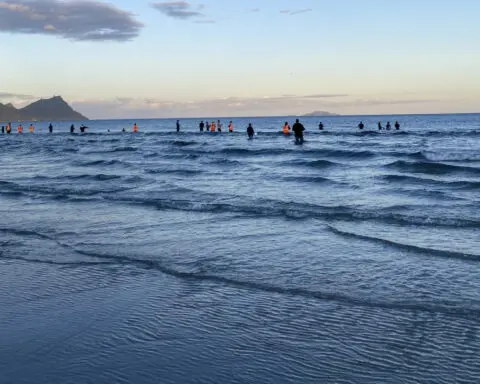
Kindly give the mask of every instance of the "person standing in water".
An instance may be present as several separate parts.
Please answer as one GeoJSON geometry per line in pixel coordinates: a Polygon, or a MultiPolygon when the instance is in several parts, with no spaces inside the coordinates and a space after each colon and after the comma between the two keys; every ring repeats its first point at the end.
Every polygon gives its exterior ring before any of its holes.
{"type": "Polygon", "coordinates": [[[18,124],[17,130],[18,134],[22,134],[23,132],[23,127],[21,123],[19,126],[18,124]]]}
{"type": "Polygon", "coordinates": [[[199,128],[200,132],[204,132],[205,125],[203,121],[204,120],[202,120],[199,125],[199,128]]]}
{"type": "Polygon", "coordinates": [[[211,130],[211,132],[215,132],[216,130],[216,126],[214,121],[212,121],[211,126],[210,132],[211,130]]]}
{"type": "Polygon", "coordinates": [[[296,144],[303,144],[304,139],[303,134],[303,133],[305,130],[304,126],[299,121],[299,119],[296,119],[296,121],[292,129],[294,131],[295,135],[295,140],[296,144]]]}
{"type": "Polygon", "coordinates": [[[206,131],[209,132],[210,130],[210,124],[208,120],[206,123],[206,131]]]}
{"type": "Polygon", "coordinates": [[[53,133],[53,127],[51,123],[50,122],[48,129],[49,129],[49,133],[53,133]]]}
{"type": "Polygon", "coordinates": [[[179,132],[180,132],[180,123],[178,119],[176,122],[176,131],[179,132]]]}
{"type": "Polygon", "coordinates": [[[390,122],[387,122],[386,129],[387,130],[391,130],[391,126],[390,122]]]}
{"type": "Polygon", "coordinates": [[[220,120],[217,121],[217,126],[218,132],[222,132],[222,125],[220,120]]]}
{"type": "Polygon", "coordinates": [[[383,128],[380,121],[379,123],[378,121],[378,130],[382,130],[383,128]]]}
{"type": "Polygon", "coordinates": [[[3,125],[1,130],[3,135],[5,132],[5,126],[4,127],[3,125]]]}
{"type": "Polygon", "coordinates": [[[247,134],[249,139],[252,139],[254,135],[255,132],[254,131],[253,127],[251,123],[250,122],[247,128],[247,134]]]}
{"type": "Polygon", "coordinates": [[[398,121],[397,122],[396,120],[395,125],[396,130],[399,130],[400,129],[400,125],[398,121]]]}
{"type": "Polygon", "coordinates": [[[320,122],[319,125],[319,130],[323,130],[324,128],[324,126],[322,122],[320,122]]]}
{"type": "Polygon", "coordinates": [[[32,133],[34,133],[34,128],[33,124],[30,124],[29,128],[29,132],[32,133]]]}
{"type": "Polygon", "coordinates": [[[7,134],[11,134],[11,123],[8,123],[6,127],[6,132],[7,134]]]}
{"type": "Polygon", "coordinates": [[[70,127],[70,133],[73,134],[75,130],[75,127],[73,123],[70,127]]]}
{"type": "Polygon", "coordinates": [[[290,126],[287,121],[286,121],[283,127],[283,133],[285,136],[289,136],[290,134],[291,129],[290,126]]]}
{"type": "Polygon", "coordinates": [[[134,123],[133,130],[134,133],[138,133],[138,128],[137,123],[134,123]]]}
{"type": "Polygon", "coordinates": [[[228,126],[229,132],[229,133],[233,133],[234,125],[233,127],[233,123],[234,122],[230,121],[228,126]]]}
{"type": "Polygon", "coordinates": [[[361,121],[358,126],[359,129],[362,130],[364,129],[364,125],[362,121],[361,121]]]}

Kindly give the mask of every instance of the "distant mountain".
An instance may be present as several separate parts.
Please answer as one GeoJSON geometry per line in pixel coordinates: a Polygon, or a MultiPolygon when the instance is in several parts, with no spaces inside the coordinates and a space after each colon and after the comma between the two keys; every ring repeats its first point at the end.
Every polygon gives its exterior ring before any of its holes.
{"type": "Polygon", "coordinates": [[[20,109],[15,108],[12,104],[8,104],[4,105],[0,103],[0,121],[63,121],[75,121],[88,120],[88,118],[75,111],[60,96],[56,96],[49,99],[41,99],[20,109]]]}
{"type": "Polygon", "coordinates": [[[316,111],[303,115],[305,117],[314,117],[331,116],[341,116],[338,114],[332,113],[324,111],[316,111]]]}

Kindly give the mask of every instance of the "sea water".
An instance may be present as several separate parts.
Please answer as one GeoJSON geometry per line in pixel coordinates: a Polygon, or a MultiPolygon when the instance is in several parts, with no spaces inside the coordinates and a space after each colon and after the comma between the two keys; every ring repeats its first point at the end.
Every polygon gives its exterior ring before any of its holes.
{"type": "Polygon", "coordinates": [[[305,118],[305,144],[297,146],[280,132],[288,117],[234,119],[235,133],[224,132],[229,120],[223,119],[224,133],[198,132],[199,119],[181,120],[181,133],[175,133],[175,120],[89,121],[87,134],[68,134],[70,123],[55,123],[53,135],[48,133],[48,122],[35,124],[35,133],[0,135],[0,383],[96,383],[275,383],[478,383],[480,379],[480,115],[403,116],[305,118]],[[401,130],[378,131],[377,122],[400,121],[401,130]],[[247,140],[246,127],[251,121],[257,133],[253,140],[247,140]],[[140,133],[130,133],[136,121],[140,133]],[[361,119],[367,128],[357,130],[361,119]],[[325,131],[317,130],[321,120],[325,131]]]}

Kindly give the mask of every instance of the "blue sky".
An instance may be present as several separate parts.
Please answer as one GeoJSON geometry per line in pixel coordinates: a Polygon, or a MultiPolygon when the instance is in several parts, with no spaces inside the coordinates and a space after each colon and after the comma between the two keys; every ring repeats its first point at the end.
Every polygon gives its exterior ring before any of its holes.
{"type": "Polygon", "coordinates": [[[184,2],[114,1],[0,0],[0,40],[3,76],[0,86],[0,102],[12,102],[19,106],[36,98],[61,95],[77,109],[92,118],[225,116],[302,114],[317,110],[348,114],[480,112],[480,2],[471,0],[445,1],[316,0],[244,1],[207,0],[184,2]]]}

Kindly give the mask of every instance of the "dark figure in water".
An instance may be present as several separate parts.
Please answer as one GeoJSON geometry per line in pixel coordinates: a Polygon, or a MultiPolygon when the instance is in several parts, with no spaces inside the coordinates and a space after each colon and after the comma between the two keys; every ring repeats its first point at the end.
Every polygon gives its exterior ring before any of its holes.
{"type": "Polygon", "coordinates": [[[387,122],[386,129],[387,130],[391,130],[391,126],[390,122],[387,122]]]}
{"type": "Polygon", "coordinates": [[[125,133],[126,131],[126,129],[124,128],[122,128],[122,132],[125,133]]]}
{"type": "Polygon", "coordinates": [[[252,139],[254,135],[254,133],[255,133],[251,123],[249,123],[247,130],[247,132],[249,139],[252,139]]]}
{"type": "Polygon", "coordinates": [[[359,129],[362,130],[363,130],[365,126],[364,126],[363,122],[360,122],[358,126],[359,129]]]}
{"type": "Polygon", "coordinates": [[[11,134],[11,123],[8,123],[6,127],[6,132],[7,134],[11,134]]]}
{"type": "Polygon", "coordinates": [[[180,124],[179,120],[177,120],[176,125],[176,131],[179,132],[180,130],[180,124]]]}
{"type": "Polygon", "coordinates": [[[72,133],[73,134],[75,130],[75,127],[73,123],[70,128],[70,133],[72,133]]]}
{"type": "Polygon", "coordinates": [[[203,121],[201,121],[199,125],[200,132],[204,132],[205,125],[203,121]]]}
{"type": "Polygon", "coordinates": [[[207,132],[210,131],[210,123],[208,120],[206,123],[206,130],[207,132]]]}
{"type": "Polygon", "coordinates": [[[323,130],[324,128],[324,126],[322,122],[320,122],[319,125],[319,130],[323,130]]]}
{"type": "Polygon", "coordinates": [[[49,132],[52,133],[53,133],[53,127],[51,123],[48,128],[49,128],[49,132]]]}
{"type": "Polygon", "coordinates": [[[5,132],[5,126],[2,126],[2,130],[1,128],[2,132],[3,135],[5,132]]]}
{"type": "Polygon", "coordinates": [[[218,132],[222,132],[222,125],[220,120],[217,121],[217,126],[218,132]]]}
{"type": "Polygon", "coordinates": [[[380,121],[379,123],[378,121],[378,129],[380,130],[384,129],[383,128],[380,121]]]}
{"type": "Polygon", "coordinates": [[[294,132],[295,136],[295,140],[296,144],[302,144],[304,140],[303,135],[303,133],[305,130],[304,126],[299,122],[299,119],[296,119],[296,121],[293,126],[292,129],[294,132]]]}
{"type": "Polygon", "coordinates": [[[400,125],[398,121],[396,121],[395,126],[396,130],[399,130],[400,129],[400,125]]]}
{"type": "Polygon", "coordinates": [[[81,134],[82,133],[84,133],[87,128],[86,126],[82,124],[80,127],[81,134]]]}

